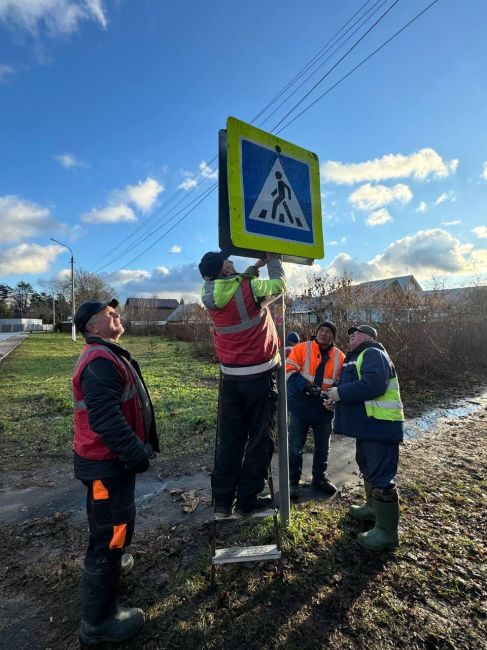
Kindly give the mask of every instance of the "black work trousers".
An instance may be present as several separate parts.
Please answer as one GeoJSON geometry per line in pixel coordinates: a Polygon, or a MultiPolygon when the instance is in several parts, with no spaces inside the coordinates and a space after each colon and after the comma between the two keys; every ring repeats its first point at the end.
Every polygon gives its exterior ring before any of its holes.
{"type": "Polygon", "coordinates": [[[251,509],[255,503],[257,495],[262,491],[274,449],[273,433],[277,404],[276,374],[273,372],[260,377],[243,381],[230,379],[224,375],[221,386],[219,422],[215,465],[212,475],[212,488],[216,506],[231,506],[236,496],[238,508],[251,509]]]}
{"type": "Polygon", "coordinates": [[[86,568],[93,569],[103,564],[115,565],[119,563],[125,547],[130,544],[133,536],[136,511],[135,506],[135,474],[128,473],[119,476],[94,480],[82,480],[87,488],[87,511],[90,536],[85,561],[86,568]]]}

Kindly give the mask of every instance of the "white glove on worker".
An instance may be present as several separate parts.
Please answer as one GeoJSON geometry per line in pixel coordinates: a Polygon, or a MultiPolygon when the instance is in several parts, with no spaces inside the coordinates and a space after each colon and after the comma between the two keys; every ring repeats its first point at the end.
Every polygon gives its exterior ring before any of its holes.
{"type": "Polygon", "coordinates": [[[338,389],[335,387],[333,387],[327,391],[327,397],[334,402],[339,402],[340,400],[338,389]]]}

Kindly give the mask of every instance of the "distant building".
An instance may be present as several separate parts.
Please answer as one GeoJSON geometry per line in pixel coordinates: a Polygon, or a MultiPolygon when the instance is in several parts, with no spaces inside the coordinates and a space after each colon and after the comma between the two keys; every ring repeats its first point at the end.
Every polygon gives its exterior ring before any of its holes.
{"type": "Polygon", "coordinates": [[[10,319],[0,319],[0,332],[4,333],[13,332],[26,332],[49,331],[53,330],[53,324],[44,324],[42,319],[24,318],[12,318],[10,319]]]}
{"type": "Polygon", "coordinates": [[[174,299],[146,298],[128,297],[125,304],[124,316],[127,323],[132,325],[141,324],[145,325],[150,324],[164,325],[168,318],[180,304],[178,300],[174,299]]]}

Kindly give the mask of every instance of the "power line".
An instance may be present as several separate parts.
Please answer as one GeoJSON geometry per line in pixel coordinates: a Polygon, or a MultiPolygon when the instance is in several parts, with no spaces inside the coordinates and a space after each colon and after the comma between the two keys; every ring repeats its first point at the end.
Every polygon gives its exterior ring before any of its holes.
{"type": "MultiPolygon", "coordinates": [[[[429,5],[415,16],[351,70],[323,93],[281,128],[277,133],[280,133],[336,87],[360,67],[374,56],[403,31],[430,9],[439,0],[434,0],[429,5]]],[[[216,183],[199,195],[195,200],[200,198],[197,203],[184,214],[175,224],[139,254],[127,263],[127,266],[138,259],[162,239],[180,223],[217,188],[218,183],[216,183]]],[[[387,10],[327,73],[315,85],[284,117],[274,128],[273,131],[284,121],[329,74],[358,44],[385,16],[400,0],[396,0],[387,10]]],[[[189,206],[185,206],[168,221],[170,221],[189,206]]],[[[115,272],[106,277],[111,277],[117,273],[115,272]]],[[[146,239],[154,233],[150,233],[145,239],[146,239]]],[[[165,223],[156,229],[160,229],[165,223]]],[[[131,250],[132,246],[127,250],[131,250]]]]}
{"type": "MultiPolygon", "coordinates": [[[[320,50],[311,60],[286,86],[252,121],[251,124],[280,97],[289,88],[297,81],[301,78],[304,73],[326,52],[329,45],[346,27],[372,0],[367,0],[320,50]]],[[[129,240],[133,238],[139,232],[148,228],[150,222],[164,210],[182,190],[178,189],[142,223],[113,248],[109,251],[113,253],[129,240]]],[[[95,262],[95,266],[98,265],[98,271],[101,270],[110,264],[120,259],[128,252],[147,239],[153,233],[149,233],[146,237],[139,239],[134,243],[129,245],[118,255],[105,263],[106,254],[95,262]],[[100,267],[101,262],[105,262],[100,267]]],[[[175,204],[173,208],[185,200],[197,188],[196,184],[191,190],[185,191],[180,201],[175,204]]],[[[155,230],[158,230],[167,224],[164,220],[167,215],[164,215],[162,222],[155,230]]],[[[340,38],[337,42],[341,40],[356,23],[356,21],[340,38]]],[[[216,160],[218,156],[214,156],[207,165],[209,166],[216,160]]],[[[194,180],[198,180],[202,173],[201,171],[194,180]]],[[[380,0],[376,0],[372,8],[374,8],[380,0]]],[[[370,7],[365,15],[369,13],[371,9],[370,7]]]]}
{"type": "Polygon", "coordinates": [[[352,46],[328,71],[325,75],[323,75],[315,85],[308,91],[280,121],[275,125],[271,131],[273,133],[280,124],[292,113],[296,110],[296,109],[329,75],[357,46],[398,3],[400,1],[396,0],[393,3],[378,19],[352,46]]]}
{"type": "MultiPolygon", "coordinates": [[[[367,0],[351,17],[325,44],[314,56],[278,93],[252,120],[251,124],[255,123],[258,118],[269,108],[297,81],[315,64],[328,49],[329,45],[348,24],[365,6],[371,2],[371,0],[367,0]]],[[[375,5],[379,0],[378,0],[373,4],[375,5]]]]}
{"type": "Polygon", "coordinates": [[[413,23],[440,0],[434,0],[429,5],[415,16],[406,24],[371,53],[345,75],[336,82],[298,114],[281,128],[276,134],[280,133],[306,112],[319,101],[328,94],[342,82],[360,67],[373,57],[397,36],[413,23]]]}
{"type": "MultiPolygon", "coordinates": [[[[259,126],[263,124],[296,94],[303,85],[313,77],[317,72],[320,69],[351,39],[370,18],[386,4],[388,0],[377,0],[373,6],[369,8],[366,14],[352,24],[339,40],[341,40],[359,23],[358,27],[324,59],[300,84],[296,86],[290,94],[286,97],[260,122],[259,126]]],[[[331,49],[331,46],[324,51],[322,56],[331,49]]]]}
{"type": "MultiPolygon", "coordinates": [[[[211,186],[206,191],[201,194],[205,195],[190,209],[172,226],[156,240],[145,249],[139,254],[130,260],[127,264],[128,266],[138,259],[149,250],[162,239],[170,232],[180,223],[199,205],[215,190],[218,185],[217,181],[211,186]]],[[[119,271],[115,271],[104,278],[107,279],[115,275],[119,271]]]]}

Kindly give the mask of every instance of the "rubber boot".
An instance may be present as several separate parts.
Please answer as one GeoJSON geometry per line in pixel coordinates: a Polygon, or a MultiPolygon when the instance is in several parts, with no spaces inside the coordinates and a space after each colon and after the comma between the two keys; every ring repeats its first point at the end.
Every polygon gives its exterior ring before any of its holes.
{"type": "Polygon", "coordinates": [[[134,636],[140,629],[144,622],[144,615],[141,609],[135,608],[123,608],[118,605],[118,593],[121,573],[120,560],[114,563],[103,557],[98,559],[94,566],[85,566],[83,577],[83,603],[82,618],[80,630],[80,643],[87,645],[95,645],[102,642],[110,642],[115,643],[127,640],[134,636]]]}
{"type": "Polygon", "coordinates": [[[373,486],[364,478],[364,487],[366,499],[366,503],[360,506],[354,505],[350,506],[349,511],[350,516],[359,521],[375,521],[375,512],[373,503],[372,492],[373,486]]]}
{"type": "Polygon", "coordinates": [[[359,534],[358,541],[361,546],[373,551],[392,550],[396,548],[399,544],[398,528],[399,518],[399,505],[398,496],[396,490],[384,491],[375,489],[373,492],[373,501],[376,517],[375,527],[371,530],[367,532],[359,534]]]}

